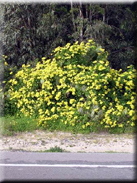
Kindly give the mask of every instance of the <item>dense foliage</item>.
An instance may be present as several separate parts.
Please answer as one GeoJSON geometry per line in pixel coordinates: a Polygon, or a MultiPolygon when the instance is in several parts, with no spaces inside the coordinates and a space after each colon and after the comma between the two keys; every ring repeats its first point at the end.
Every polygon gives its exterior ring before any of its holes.
{"type": "MultiPolygon", "coordinates": [[[[28,63],[27,65],[23,64],[22,67],[9,81],[5,83],[5,113],[15,114],[19,115],[23,114],[27,116],[35,116],[38,120],[38,125],[42,125],[46,129],[60,129],[64,128],[67,129],[73,126],[73,130],[79,129],[80,130],[86,130],[93,131],[95,127],[102,126],[102,128],[120,128],[124,130],[126,127],[135,125],[136,116],[135,107],[135,101],[136,95],[135,91],[136,71],[132,65],[128,66],[126,71],[112,69],[109,65],[109,61],[107,59],[107,52],[102,47],[98,47],[93,40],[89,40],[87,43],[81,42],[81,45],[77,42],[72,45],[69,43],[63,47],[58,47],[52,52],[53,59],[47,59],[44,57],[37,63],[35,67],[31,67],[28,63]],[[91,57],[91,55],[96,55],[96,57],[91,57]],[[81,61],[85,58],[84,62],[81,61]],[[89,63],[89,58],[91,59],[89,63]]],[[[6,67],[9,67],[5,61],[6,67]]]]}
{"type": "Polygon", "coordinates": [[[56,4],[52,3],[46,4],[1,4],[0,11],[3,12],[3,16],[4,22],[0,24],[3,31],[4,36],[0,36],[3,46],[3,50],[4,54],[8,56],[7,62],[11,65],[15,65],[19,67],[23,64],[30,63],[34,65],[37,60],[37,58],[41,59],[41,56],[45,56],[48,58],[52,50],[59,46],[65,46],[68,42],[71,43],[84,41],[85,42],[89,39],[93,39],[100,45],[107,50],[109,54],[108,58],[110,62],[111,67],[115,69],[126,69],[128,65],[134,64],[134,45],[133,47],[134,35],[135,17],[132,9],[132,5],[128,4],[102,4],[82,3],[73,3],[73,1],[69,4],[56,4]]]}

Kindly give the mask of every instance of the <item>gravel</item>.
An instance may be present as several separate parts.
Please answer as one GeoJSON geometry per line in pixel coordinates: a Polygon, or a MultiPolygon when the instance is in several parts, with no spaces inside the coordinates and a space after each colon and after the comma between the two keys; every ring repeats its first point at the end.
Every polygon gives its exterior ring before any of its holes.
{"type": "Polygon", "coordinates": [[[48,150],[52,147],[56,146],[62,148],[64,151],[69,152],[117,152],[134,153],[135,151],[135,135],[133,134],[117,134],[101,133],[79,134],[74,134],[66,132],[56,132],[58,131],[53,132],[36,130],[37,131],[29,132],[17,133],[13,136],[1,136],[0,143],[0,149],[1,151],[5,150],[10,151],[44,151],[48,150]]]}

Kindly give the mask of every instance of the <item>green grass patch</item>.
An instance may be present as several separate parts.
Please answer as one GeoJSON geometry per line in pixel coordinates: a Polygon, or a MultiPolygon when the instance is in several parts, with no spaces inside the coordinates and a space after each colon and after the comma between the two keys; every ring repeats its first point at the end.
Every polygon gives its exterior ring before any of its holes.
{"type": "Polygon", "coordinates": [[[46,152],[65,152],[63,149],[57,146],[53,147],[51,147],[50,149],[43,151],[46,152]]]}
{"type": "Polygon", "coordinates": [[[30,117],[21,116],[23,117],[10,116],[6,116],[4,117],[0,117],[0,131],[2,135],[6,135],[9,136],[13,135],[17,132],[22,132],[33,131],[37,129],[38,129],[37,122],[38,121],[34,118],[32,117],[28,118],[30,117]]]}

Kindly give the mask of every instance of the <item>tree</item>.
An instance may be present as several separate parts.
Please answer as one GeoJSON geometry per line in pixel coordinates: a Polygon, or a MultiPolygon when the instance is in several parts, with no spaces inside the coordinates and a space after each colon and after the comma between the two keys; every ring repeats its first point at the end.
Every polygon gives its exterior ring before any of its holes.
{"type": "Polygon", "coordinates": [[[1,5],[4,10],[4,23],[3,30],[5,35],[3,41],[3,49],[4,53],[8,56],[8,63],[12,65],[16,65],[19,67],[24,63],[30,62],[33,66],[35,64],[35,60],[40,58],[44,56],[49,57],[53,49],[58,46],[64,46],[67,42],[73,43],[76,41],[80,42],[83,41],[87,42],[88,39],[93,39],[96,43],[104,48],[110,53],[108,58],[112,67],[116,69],[120,69],[121,68],[125,70],[127,65],[134,64],[134,47],[133,43],[134,37],[134,29],[133,25],[135,21],[135,17],[131,5],[117,4],[95,4],[89,3],[85,4],[81,3],[75,3],[74,4],[72,0],[70,4],[56,4],[52,3],[48,4],[9,4],[1,5]]]}
{"type": "Polygon", "coordinates": [[[4,52],[8,57],[8,63],[10,64],[17,65],[19,68],[23,63],[27,63],[29,62],[33,63],[37,57],[39,60],[42,56],[49,55],[53,49],[59,45],[64,44],[68,41],[67,37],[68,37],[70,32],[68,28],[70,26],[68,21],[69,17],[69,11],[67,11],[68,5],[63,6],[51,4],[37,4],[39,5],[33,4],[30,5],[26,4],[18,4],[14,5],[8,4],[3,5],[4,11],[4,35],[5,33],[3,44],[3,48],[4,52]],[[59,16],[61,12],[62,17],[59,16]]]}
{"type": "Polygon", "coordinates": [[[76,40],[80,40],[82,39],[86,41],[91,38],[92,38],[100,45],[106,49],[109,53],[109,59],[112,67],[116,69],[120,69],[121,68],[126,69],[127,65],[134,64],[134,49],[133,42],[134,38],[133,33],[134,32],[133,27],[134,16],[133,15],[132,7],[131,5],[127,5],[99,4],[74,4],[74,6],[71,2],[72,19],[74,30],[72,37],[76,42],[76,40]],[[82,17],[81,19],[79,18],[82,17]]]}

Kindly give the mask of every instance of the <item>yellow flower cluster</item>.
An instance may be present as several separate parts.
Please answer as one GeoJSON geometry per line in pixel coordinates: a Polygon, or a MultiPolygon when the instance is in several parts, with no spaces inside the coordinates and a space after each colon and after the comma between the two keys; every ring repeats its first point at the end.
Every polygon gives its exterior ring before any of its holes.
{"type": "MultiPolygon", "coordinates": [[[[126,72],[118,71],[111,68],[107,59],[94,60],[88,67],[77,63],[62,65],[58,64],[59,59],[63,60],[63,58],[67,59],[72,58],[75,54],[79,53],[79,55],[86,55],[89,50],[93,47],[95,47],[94,43],[91,39],[86,45],[83,43],[80,44],[76,43],[72,46],[68,43],[64,48],[59,47],[55,49],[56,56],[51,60],[46,60],[42,57],[42,61],[37,63],[36,67],[32,68],[28,65],[23,65],[21,70],[16,73],[13,79],[10,80],[7,84],[9,87],[7,94],[11,101],[14,101],[19,113],[21,112],[27,116],[36,116],[39,120],[38,125],[41,125],[47,128],[53,124],[62,123],[68,126],[76,126],[80,124],[82,129],[92,128],[92,124],[100,124],[107,128],[112,128],[117,127],[121,128],[129,125],[134,126],[136,118],[137,118],[135,110],[135,99],[136,95],[135,90],[136,70],[131,66],[128,67],[126,72]],[[62,53],[62,49],[69,51],[63,56],[59,55],[60,49],[62,53]]],[[[106,52],[101,48],[100,48],[98,54],[106,52]]]]}
{"type": "MultiPolygon", "coordinates": [[[[53,51],[54,57],[57,60],[58,64],[58,65],[63,66],[70,65],[69,67],[71,68],[71,66],[73,64],[79,65],[77,64],[89,66],[91,63],[90,58],[91,60],[91,51],[93,55],[97,55],[95,59],[96,60],[106,60],[108,53],[103,49],[99,46],[97,46],[93,40],[89,40],[87,43],[81,42],[79,45],[78,41],[76,42],[72,45],[69,43],[65,45],[67,46],[62,47],[58,47],[53,51]]],[[[103,69],[103,66],[102,68],[99,69],[103,69]]]]}

